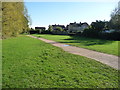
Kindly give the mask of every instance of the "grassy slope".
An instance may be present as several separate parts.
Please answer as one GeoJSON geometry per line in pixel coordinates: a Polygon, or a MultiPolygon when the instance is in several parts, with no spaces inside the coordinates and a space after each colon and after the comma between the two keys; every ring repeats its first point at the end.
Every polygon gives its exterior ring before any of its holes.
{"type": "Polygon", "coordinates": [[[3,40],[3,56],[2,54],[3,62],[3,74],[2,72],[3,78],[3,88],[31,88],[29,87],[36,88],[48,88],[52,87],[71,88],[75,87],[86,88],[117,88],[118,86],[118,71],[110,67],[93,60],[80,56],[70,54],[60,49],[49,44],[47,44],[39,40],[33,38],[22,36],[20,37],[3,40]]]}
{"type": "Polygon", "coordinates": [[[68,44],[80,47],[89,49],[105,53],[116,55],[118,56],[118,42],[120,41],[114,41],[106,40],[94,39],[90,38],[76,37],[73,36],[69,37],[71,36],[59,35],[36,35],[34,36],[39,36],[47,39],[52,40],[59,42],[68,44]]]}

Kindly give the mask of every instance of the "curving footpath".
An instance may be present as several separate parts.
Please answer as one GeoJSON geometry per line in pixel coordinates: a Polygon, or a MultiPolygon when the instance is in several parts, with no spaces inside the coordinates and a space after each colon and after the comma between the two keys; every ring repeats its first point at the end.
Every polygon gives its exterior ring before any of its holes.
{"type": "Polygon", "coordinates": [[[56,46],[62,48],[63,50],[73,54],[84,56],[88,58],[89,58],[93,59],[102,63],[110,66],[118,70],[120,70],[119,65],[120,65],[120,61],[118,56],[111,55],[99,52],[86,49],[78,47],[72,46],[65,44],[59,43],[51,40],[43,39],[45,38],[40,38],[30,35],[26,35],[33,38],[36,38],[45,42],[48,43],[53,44],[51,45],[56,46]]]}

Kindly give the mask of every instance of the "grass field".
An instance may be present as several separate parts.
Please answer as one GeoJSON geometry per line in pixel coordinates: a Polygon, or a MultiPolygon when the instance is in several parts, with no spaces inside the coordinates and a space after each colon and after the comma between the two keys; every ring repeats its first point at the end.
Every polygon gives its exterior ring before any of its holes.
{"type": "Polygon", "coordinates": [[[43,35],[33,35],[36,36],[44,38],[51,40],[53,40],[59,42],[68,44],[73,45],[75,46],[89,49],[101,52],[111,54],[118,56],[118,43],[119,41],[104,40],[98,39],[89,38],[81,37],[73,36],[59,35],[47,35],[43,34],[45,35],[41,34],[43,35]]]}
{"type": "Polygon", "coordinates": [[[63,50],[46,43],[43,42],[39,40],[25,36],[21,36],[16,38],[11,38],[4,40],[3,41],[3,48],[2,61],[3,65],[2,70],[3,68],[2,77],[2,82],[3,88],[118,88],[118,71],[106,65],[100,63],[91,59],[86,58],[81,56],[70,54],[66,52],[63,51],[63,50]]]}

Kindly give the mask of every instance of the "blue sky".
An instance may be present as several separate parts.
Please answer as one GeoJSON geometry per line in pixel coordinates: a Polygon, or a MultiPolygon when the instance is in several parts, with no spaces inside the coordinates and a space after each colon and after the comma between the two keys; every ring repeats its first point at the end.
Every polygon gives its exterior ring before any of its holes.
{"type": "Polygon", "coordinates": [[[87,22],[89,24],[94,21],[99,20],[108,20],[106,21],[110,20],[110,15],[112,11],[116,6],[117,8],[117,2],[25,2],[25,4],[28,10],[28,14],[29,14],[32,20],[32,24],[31,27],[33,27],[33,28],[37,26],[44,27],[48,28],[48,25],[59,24],[66,25],[73,22],[87,22]]]}

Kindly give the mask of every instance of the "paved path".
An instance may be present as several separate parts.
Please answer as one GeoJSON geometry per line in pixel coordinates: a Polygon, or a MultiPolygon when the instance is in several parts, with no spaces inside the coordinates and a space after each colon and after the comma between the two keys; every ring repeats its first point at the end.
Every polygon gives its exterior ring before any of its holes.
{"type": "Polygon", "coordinates": [[[62,48],[63,50],[73,54],[84,56],[95,60],[100,62],[104,64],[106,64],[116,69],[119,69],[120,71],[120,68],[118,68],[118,65],[120,65],[120,60],[118,60],[119,57],[112,55],[107,54],[94,51],[86,49],[73,46],[68,46],[70,45],[60,43],[50,40],[45,39],[43,38],[39,38],[34,36],[28,35],[29,36],[33,38],[36,38],[45,42],[48,43],[53,44],[51,45],[56,46],[62,48]]]}

